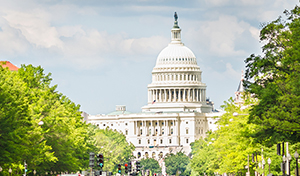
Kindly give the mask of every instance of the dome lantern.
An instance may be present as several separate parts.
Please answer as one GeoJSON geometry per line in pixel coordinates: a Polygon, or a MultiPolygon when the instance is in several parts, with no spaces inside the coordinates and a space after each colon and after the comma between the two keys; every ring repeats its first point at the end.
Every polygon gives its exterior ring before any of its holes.
{"type": "Polygon", "coordinates": [[[181,44],[181,30],[179,26],[178,25],[178,20],[177,22],[178,17],[176,12],[175,11],[174,18],[175,18],[174,25],[171,31],[171,33],[172,37],[171,35],[172,40],[171,43],[177,43],[181,44]]]}

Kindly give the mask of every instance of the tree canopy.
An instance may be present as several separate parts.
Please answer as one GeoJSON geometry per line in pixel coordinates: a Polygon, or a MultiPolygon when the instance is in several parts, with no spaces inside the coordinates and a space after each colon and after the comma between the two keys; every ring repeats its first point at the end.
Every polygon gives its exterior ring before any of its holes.
{"type": "Polygon", "coordinates": [[[188,168],[190,162],[190,158],[182,152],[178,152],[175,154],[171,153],[166,155],[165,162],[166,170],[167,174],[172,175],[179,175],[179,171],[180,173],[180,175],[190,175],[190,171],[188,168]]]}
{"type": "Polygon", "coordinates": [[[284,12],[285,16],[277,19],[267,24],[265,24],[260,34],[260,40],[264,44],[262,48],[263,56],[253,54],[245,60],[246,64],[245,84],[247,92],[249,92],[259,100],[258,104],[254,105],[250,113],[249,123],[253,123],[258,124],[256,131],[256,138],[258,142],[263,142],[269,145],[285,140],[285,141],[296,142],[300,140],[300,86],[300,32],[300,9],[297,5],[293,10],[284,12]]]}
{"type": "Polygon", "coordinates": [[[161,169],[159,165],[158,161],[152,158],[145,158],[147,159],[142,159],[140,162],[141,167],[142,165],[142,170],[146,171],[147,170],[151,171],[149,172],[152,173],[151,175],[153,175],[154,172],[155,173],[161,173],[161,169]]]}
{"type": "Polygon", "coordinates": [[[26,161],[28,170],[27,174],[32,174],[34,169],[39,174],[44,174],[51,171],[56,173],[65,172],[75,172],[88,169],[89,159],[89,152],[103,152],[103,148],[111,150],[114,156],[107,163],[106,168],[114,168],[112,162],[125,160],[130,157],[134,148],[132,144],[128,144],[124,135],[110,130],[100,130],[96,127],[83,121],[79,107],[81,106],[77,105],[64,95],[56,91],[57,85],[51,86],[51,74],[45,74],[43,68],[39,66],[35,67],[31,65],[22,65],[18,71],[10,71],[0,67],[0,144],[1,148],[0,153],[0,165],[3,170],[0,174],[8,175],[8,168],[11,168],[13,175],[22,175],[24,172],[24,162],[26,161]],[[38,125],[41,120],[43,125],[38,125]]]}

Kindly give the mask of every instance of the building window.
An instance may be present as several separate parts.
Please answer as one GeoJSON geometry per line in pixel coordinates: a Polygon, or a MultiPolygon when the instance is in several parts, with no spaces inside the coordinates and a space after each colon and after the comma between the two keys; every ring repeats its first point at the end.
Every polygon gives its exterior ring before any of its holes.
{"type": "Polygon", "coordinates": [[[113,126],[113,124],[110,125],[113,126]]]}
{"type": "Polygon", "coordinates": [[[148,144],[150,144],[150,139],[148,139],[148,144]]]}
{"type": "Polygon", "coordinates": [[[164,134],[164,128],[162,128],[162,134],[164,134]]]}
{"type": "Polygon", "coordinates": [[[125,130],[125,134],[128,135],[128,130],[125,130]]]}
{"type": "Polygon", "coordinates": [[[142,122],[140,124],[142,127],[142,122]]]}
{"type": "Polygon", "coordinates": [[[171,122],[171,125],[173,125],[173,122],[171,122]]]}
{"type": "Polygon", "coordinates": [[[99,126],[99,124],[96,125],[99,126]]]}
{"type": "Polygon", "coordinates": [[[173,128],[171,128],[171,134],[173,134],[173,128]]]}
{"type": "Polygon", "coordinates": [[[157,122],[154,124],[157,125],[157,122]]]}
{"type": "Polygon", "coordinates": [[[125,127],[126,126],[129,124],[125,123],[125,127]]]}
{"type": "Polygon", "coordinates": [[[190,140],[186,139],[186,143],[189,143],[189,141],[190,140]]]}
{"type": "Polygon", "coordinates": [[[142,129],[140,129],[140,135],[142,135],[142,129]]]}
{"type": "Polygon", "coordinates": [[[203,129],[201,129],[201,134],[203,134],[203,129]]]}
{"type": "Polygon", "coordinates": [[[188,124],[188,121],[186,121],[186,124],[188,124]]]}
{"type": "Polygon", "coordinates": [[[151,129],[149,129],[149,135],[151,135],[151,129]]]}
{"type": "Polygon", "coordinates": [[[161,144],[163,144],[163,140],[161,138],[160,143],[161,144]]]}
{"type": "Polygon", "coordinates": [[[186,129],[186,133],[187,135],[189,130],[187,129],[186,129]]]}
{"type": "Polygon", "coordinates": [[[164,125],[164,122],[162,122],[162,125],[164,125]]]}
{"type": "Polygon", "coordinates": [[[141,139],[139,139],[139,144],[141,144],[141,139]]]}
{"type": "Polygon", "coordinates": [[[103,124],[103,126],[106,126],[106,124],[103,124]]]}
{"type": "Polygon", "coordinates": [[[169,143],[171,144],[172,143],[172,139],[169,139],[169,143]]]}
{"type": "Polygon", "coordinates": [[[158,133],[158,129],[156,129],[155,132],[156,136],[158,133]]]}
{"type": "Polygon", "coordinates": [[[149,122],[149,125],[151,125],[151,122],[149,122]]]}

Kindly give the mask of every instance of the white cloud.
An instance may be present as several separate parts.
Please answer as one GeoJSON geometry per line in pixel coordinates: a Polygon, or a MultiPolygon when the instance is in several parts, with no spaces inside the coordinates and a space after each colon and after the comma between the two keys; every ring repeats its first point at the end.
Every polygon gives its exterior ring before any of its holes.
{"type": "Polygon", "coordinates": [[[197,29],[191,29],[188,33],[188,37],[195,40],[199,43],[201,43],[201,47],[206,48],[202,50],[207,50],[214,55],[221,56],[235,56],[244,55],[244,50],[235,50],[236,39],[241,35],[247,30],[249,30],[250,26],[249,24],[243,21],[238,21],[236,17],[231,16],[227,16],[221,15],[218,20],[212,21],[206,21],[197,25],[201,26],[197,29]]]}
{"type": "Polygon", "coordinates": [[[249,29],[250,33],[251,33],[252,37],[258,41],[259,41],[260,31],[259,29],[251,26],[249,29]]]}
{"type": "Polygon", "coordinates": [[[53,47],[57,47],[61,48],[62,46],[62,42],[60,41],[58,33],[55,27],[50,26],[49,19],[50,14],[49,14],[42,10],[38,9],[35,9],[30,12],[11,11],[7,11],[5,16],[3,16],[7,21],[9,26],[16,29],[20,30],[22,34],[27,40],[30,43],[38,47],[47,48],[53,47]]]}

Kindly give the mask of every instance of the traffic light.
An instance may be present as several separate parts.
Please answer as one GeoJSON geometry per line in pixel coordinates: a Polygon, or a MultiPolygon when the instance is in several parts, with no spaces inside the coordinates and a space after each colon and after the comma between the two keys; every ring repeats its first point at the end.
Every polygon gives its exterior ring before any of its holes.
{"type": "Polygon", "coordinates": [[[125,172],[127,175],[128,171],[128,164],[126,163],[124,164],[125,168],[125,172]]]}
{"type": "Polygon", "coordinates": [[[89,157],[89,167],[93,168],[94,166],[94,155],[96,155],[92,152],[90,152],[89,157]]]}
{"type": "Polygon", "coordinates": [[[137,172],[140,171],[140,162],[138,161],[136,161],[136,170],[137,172]]]}
{"type": "Polygon", "coordinates": [[[97,165],[102,169],[104,166],[104,161],[103,154],[97,154],[97,165]]]}
{"type": "Polygon", "coordinates": [[[26,173],[27,171],[27,163],[24,163],[25,171],[26,173]]]}
{"type": "Polygon", "coordinates": [[[121,174],[121,164],[118,164],[118,173],[121,174]]]}
{"type": "Polygon", "coordinates": [[[130,160],[128,164],[128,168],[129,174],[132,170],[132,168],[131,161],[130,160]]]}

